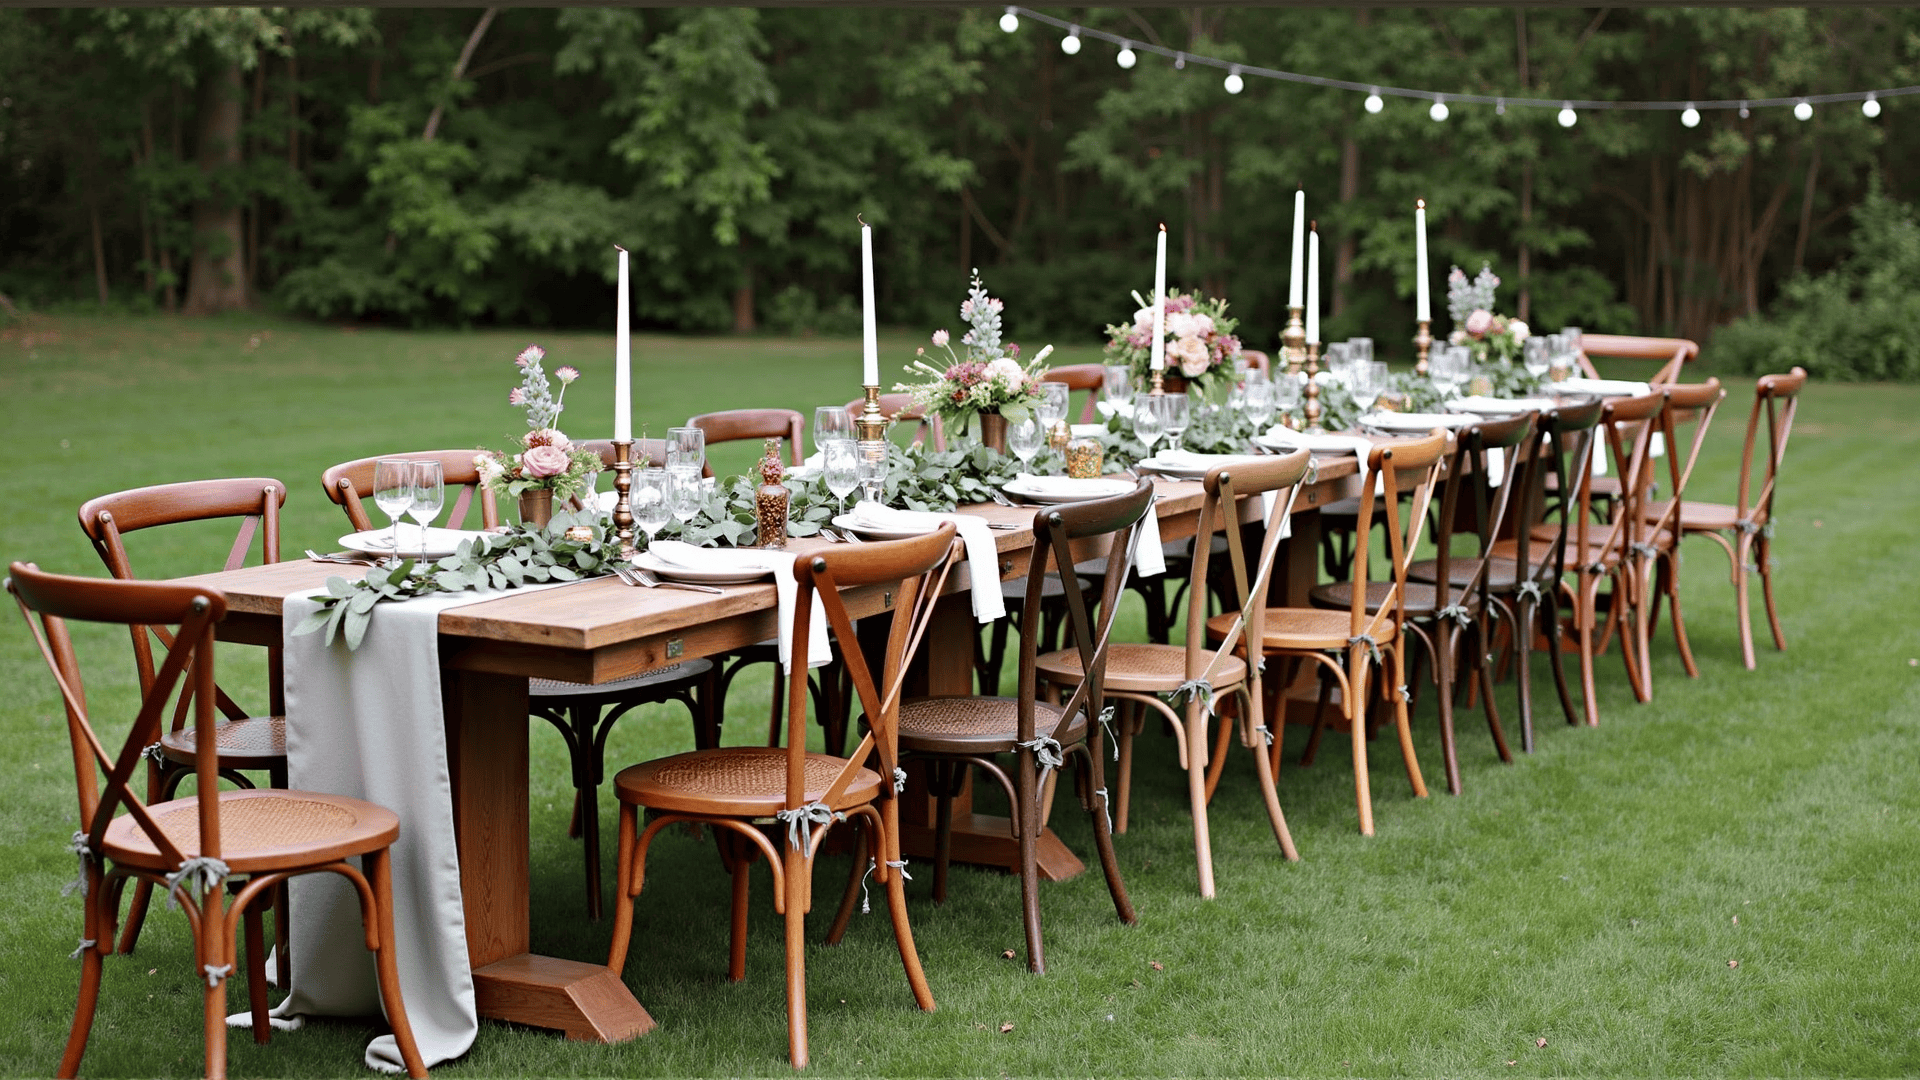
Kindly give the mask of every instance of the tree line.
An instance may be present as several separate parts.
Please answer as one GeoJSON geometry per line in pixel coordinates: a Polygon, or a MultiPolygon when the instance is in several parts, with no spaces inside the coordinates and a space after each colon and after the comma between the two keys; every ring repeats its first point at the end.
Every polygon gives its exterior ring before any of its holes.
{"type": "MultiPolygon", "coordinates": [[[[1125,71],[1102,41],[1065,55],[1058,32],[1030,21],[1005,34],[996,9],[300,9],[0,10],[0,294],[40,306],[85,301],[201,313],[262,304],[314,317],[419,324],[610,325],[614,243],[634,252],[636,325],[692,331],[842,331],[857,325],[857,213],[875,225],[882,321],[930,328],[951,323],[969,269],[979,266],[1015,333],[1088,336],[1131,311],[1130,290],[1147,288],[1154,227],[1168,223],[1173,282],[1230,298],[1250,342],[1269,345],[1284,321],[1292,190],[1303,184],[1322,235],[1327,337],[1411,333],[1414,198],[1428,200],[1436,289],[1449,264],[1495,268],[1505,311],[1540,325],[1707,336],[1721,323],[1759,310],[1789,278],[1830,267],[1849,252],[1847,216],[1875,181],[1895,200],[1909,194],[1920,137],[1898,128],[1910,98],[1888,99],[1876,120],[1853,105],[1821,106],[1807,122],[1785,109],[1709,112],[1690,130],[1671,112],[1589,111],[1564,129],[1551,110],[1458,104],[1437,124],[1424,103],[1392,98],[1374,115],[1355,93],[1249,78],[1243,94],[1226,93],[1218,69],[1146,55],[1125,71]]],[[[1236,9],[1045,9],[1051,14],[1144,42],[1245,63],[1436,92],[1578,99],[1739,99],[1913,84],[1920,12],[1904,9],[1236,9]]]]}

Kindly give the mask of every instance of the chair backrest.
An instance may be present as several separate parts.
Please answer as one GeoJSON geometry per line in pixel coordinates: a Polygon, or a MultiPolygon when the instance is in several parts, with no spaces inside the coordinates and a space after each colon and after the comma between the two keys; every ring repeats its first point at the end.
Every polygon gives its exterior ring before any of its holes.
{"type": "Polygon", "coordinates": [[[1772,374],[1761,377],[1756,387],[1755,401],[1746,430],[1736,509],[1737,527],[1757,531],[1772,521],[1775,486],[1798,405],[1798,397],[1808,377],[1804,368],[1794,367],[1789,374],[1772,374]],[[1758,491],[1753,488],[1753,466],[1758,434],[1763,414],[1767,429],[1765,474],[1758,491]]]}
{"type": "MultiPolygon", "coordinates": [[[[1248,641],[1263,641],[1266,598],[1284,534],[1301,486],[1313,477],[1311,451],[1303,448],[1286,455],[1216,466],[1203,478],[1203,501],[1195,533],[1204,540],[1194,546],[1191,580],[1209,582],[1212,543],[1203,542],[1216,531],[1224,532],[1239,617],[1213,650],[1206,647],[1209,596],[1206,587],[1190,589],[1184,681],[1190,685],[1203,681],[1209,688],[1218,664],[1248,641]],[[1264,518],[1264,534],[1251,582],[1248,577],[1248,561],[1237,505],[1241,498],[1270,498],[1271,506],[1264,518]]],[[[1243,736],[1249,742],[1264,725],[1260,664],[1249,671],[1250,710],[1243,720],[1243,736]]],[[[1201,706],[1199,695],[1188,695],[1188,709],[1201,706]]]]}
{"type": "Polygon", "coordinates": [[[1531,436],[1515,455],[1516,473],[1510,481],[1517,485],[1519,503],[1510,532],[1515,542],[1516,580],[1540,588],[1556,588],[1564,568],[1576,484],[1584,485],[1590,477],[1589,459],[1604,406],[1602,399],[1592,397],[1538,413],[1531,436]],[[1550,513],[1557,516],[1553,536],[1545,542],[1546,556],[1536,561],[1532,556],[1534,523],[1547,523],[1550,513]],[[1549,481],[1563,496],[1548,503],[1549,481]]]}
{"type": "Polygon", "coordinates": [[[438,461],[442,468],[443,482],[451,495],[457,487],[446,522],[446,528],[461,528],[477,492],[480,504],[482,528],[490,529],[500,524],[494,493],[481,482],[475,459],[479,450],[440,450],[433,451],[392,453],[350,461],[330,467],[322,475],[322,485],[329,499],[344,510],[356,531],[366,531],[375,527],[362,502],[372,497],[375,468],[378,461],[388,457],[417,461],[438,461]]]}
{"type": "Polygon", "coordinates": [[[1616,520],[1597,548],[1593,542],[1593,475],[1589,462],[1572,463],[1575,471],[1569,534],[1571,549],[1594,566],[1612,558],[1622,558],[1644,541],[1646,528],[1642,515],[1653,478],[1651,451],[1653,433],[1660,432],[1662,420],[1669,415],[1666,388],[1659,388],[1640,396],[1604,399],[1595,435],[1603,445],[1594,447],[1590,453],[1607,453],[1619,478],[1620,490],[1614,515],[1616,520]]]}
{"type": "MultiPolygon", "coordinates": [[[[802,436],[804,419],[799,412],[788,409],[767,408],[729,410],[698,415],[689,419],[688,425],[704,431],[706,446],[733,441],[777,438],[787,441],[791,465],[801,465],[804,459],[802,436]]],[[[703,475],[709,477],[714,475],[710,462],[703,469],[703,475]]]]}
{"type": "Polygon", "coordinates": [[[1368,471],[1359,500],[1351,578],[1350,638],[1379,642],[1391,620],[1404,618],[1407,575],[1426,523],[1428,509],[1437,475],[1452,438],[1445,430],[1436,430],[1429,435],[1377,444],[1368,453],[1368,471]],[[1390,591],[1369,615],[1370,536],[1375,508],[1384,513],[1392,579],[1390,591]],[[1411,500],[1403,522],[1400,498],[1404,492],[1411,500]]]}
{"type": "Polygon", "coordinates": [[[1657,535],[1659,529],[1670,529],[1677,543],[1685,492],[1715,414],[1726,393],[1717,378],[1711,378],[1706,383],[1666,385],[1667,404],[1657,422],[1657,429],[1665,443],[1671,497],[1659,519],[1648,526],[1648,533],[1657,535]],[[1682,428],[1691,424],[1692,430],[1683,462],[1678,436],[1682,428]]]}
{"type": "Polygon", "coordinates": [[[1483,420],[1456,430],[1454,449],[1449,458],[1433,535],[1436,552],[1435,586],[1437,610],[1446,612],[1454,602],[1451,570],[1453,533],[1468,513],[1479,540],[1475,573],[1460,589],[1461,597],[1476,593],[1485,605],[1490,579],[1486,554],[1505,526],[1520,485],[1516,477],[1524,470],[1512,451],[1531,435],[1537,414],[1531,411],[1505,418],[1483,420]],[[1503,454],[1504,467],[1499,482],[1494,482],[1489,458],[1494,451],[1503,454]]]}
{"type": "Polygon", "coordinates": [[[1634,359],[1659,362],[1663,366],[1647,381],[1654,382],[1676,382],[1684,365],[1697,357],[1701,347],[1691,339],[1663,338],[1599,334],[1582,334],[1578,364],[1587,377],[1598,377],[1590,357],[1634,359]]]}
{"type": "MultiPolygon", "coordinates": [[[[917,425],[912,442],[916,446],[922,445],[930,436],[936,451],[945,451],[944,424],[938,415],[929,416],[923,407],[915,403],[911,392],[881,393],[878,404],[881,413],[894,422],[915,421],[917,425]]],[[[857,419],[864,411],[866,398],[862,397],[847,403],[847,412],[857,419]]],[[[823,448],[816,446],[815,451],[823,448]]]]}
{"type": "MultiPolygon", "coordinates": [[[[797,659],[808,655],[812,605],[821,605],[867,722],[864,738],[817,801],[831,805],[870,760],[878,758],[882,798],[893,798],[899,712],[908,665],[918,648],[939,599],[955,554],[964,549],[956,543],[956,528],[948,522],[932,533],[910,539],[826,548],[794,560],[798,592],[793,611],[792,655],[797,659]],[[876,678],[838,591],[841,587],[893,585],[893,612],[882,670],[876,678]]],[[[788,676],[789,715],[797,719],[789,725],[786,809],[798,813],[806,808],[806,725],[800,722],[809,703],[809,675],[805,661],[793,664],[788,676]]]]}
{"type": "MultiPolygon", "coordinates": [[[[630,460],[636,469],[646,467],[664,467],[668,445],[664,439],[635,439],[630,450],[630,460]]],[[[577,448],[593,452],[599,455],[603,472],[612,470],[616,457],[613,440],[592,439],[588,440],[575,440],[573,445],[577,448]]],[[[578,497],[568,500],[566,508],[571,511],[578,511],[585,508],[584,499],[578,497]]]]}
{"type": "Polygon", "coordinates": [[[1036,665],[1043,592],[1050,565],[1059,576],[1070,634],[1078,651],[1083,678],[1061,710],[1060,722],[1045,736],[1058,741],[1077,711],[1084,709],[1090,718],[1098,717],[1104,705],[1104,668],[1121,591],[1131,571],[1141,518],[1153,510],[1153,482],[1143,477],[1132,492],[1108,498],[1046,507],[1037,512],[1033,520],[1034,541],[1026,576],[1026,598],[1021,610],[1021,644],[1017,708],[1020,742],[1035,740],[1036,665]],[[1108,568],[1098,605],[1098,628],[1073,567],[1082,559],[1105,556],[1108,568]],[[1106,550],[1076,556],[1072,544],[1106,537],[1106,550]]]}
{"type": "MultiPolygon", "coordinates": [[[[280,560],[279,514],[286,497],[286,485],[274,478],[236,478],[183,482],[132,489],[91,498],[79,510],[79,524],[114,579],[129,580],[137,578],[123,541],[124,535],[148,528],[196,521],[232,518],[241,520],[222,570],[241,568],[257,535],[263,564],[280,560]]],[[[129,627],[142,692],[152,688],[155,671],[152,643],[157,637],[163,649],[172,646],[171,634],[163,627],[134,624],[129,627]]],[[[280,649],[273,645],[268,652],[273,701],[270,711],[280,714],[280,649]]],[[[248,714],[221,691],[216,691],[217,706],[229,719],[243,719],[248,714]]]]}
{"type": "MultiPolygon", "coordinates": [[[[216,589],[189,583],[106,580],[53,574],[17,561],[11,566],[5,588],[13,594],[60,691],[65,708],[84,836],[75,836],[88,852],[102,852],[104,834],[111,820],[124,807],[169,865],[186,870],[183,849],[164,831],[129,783],[148,746],[159,739],[163,716],[171,710],[180,722],[191,712],[196,730],[196,762],[199,857],[216,860],[220,857],[218,750],[214,724],[214,627],[227,613],[227,599],[216,589]],[[177,627],[151,685],[143,689],[140,707],[116,753],[111,754],[89,714],[78,658],[66,625],[70,621],[132,626],[165,625],[177,627]]],[[[90,859],[84,878],[90,887],[100,885],[100,864],[90,859]]]]}
{"type": "MultiPolygon", "coordinates": [[[[1080,364],[1055,367],[1048,370],[1040,379],[1044,382],[1056,382],[1066,384],[1070,391],[1087,391],[1082,408],[1078,416],[1077,423],[1091,423],[1098,419],[1096,403],[1101,397],[1105,376],[1104,366],[1100,364],[1080,364]]],[[[1073,416],[1070,402],[1068,413],[1073,416]]]]}
{"type": "Polygon", "coordinates": [[[1258,370],[1272,378],[1272,364],[1269,354],[1262,351],[1242,348],[1240,355],[1245,358],[1249,370],[1258,370]]]}

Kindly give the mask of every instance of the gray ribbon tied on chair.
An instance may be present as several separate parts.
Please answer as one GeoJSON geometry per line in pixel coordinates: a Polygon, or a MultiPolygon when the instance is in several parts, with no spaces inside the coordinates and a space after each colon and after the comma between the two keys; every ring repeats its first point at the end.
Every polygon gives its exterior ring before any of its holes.
{"type": "Polygon", "coordinates": [[[87,873],[88,863],[92,853],[87,842],[88,833],[76,830],[72,835],[70,843],[70,851],[77,856],[79,863],[78,875],[75,880],[62,887],[61,893],[63,897],[73,894],[76,890],[84,899],[88,894],[87,873]]]}
{"type": "Polygon", "coordinates": [[[1526,580],[1519,583],[1517,589],[1517,595],[1523,597],[1529,597],[1537,604],[1544,602],[1544,593],[1539,583],[1532,580],[1526,580]]]}
{"type": "Polygon", "coordinates": [[[907,782],[907,774],[904,768],[896,766],[893,770],[893,789],[896,794],[904,792],[907,782]]]}
{"type": "Polygon", "coordinates": [[[1363,634],[1347,638],[1347,646],[1351,647],[1358,644],[1366,644],[1372,659],[1375,663],[1382,663],[1382,658],[1380,647],[1380,642],[1370,634],[1363,634]]]}
{"type": "Polygon", "coordinates": [[[209,988],[217,988],[221,979],[231,974],[234,969],[232,964],[224,965],[203,965],[203,969],[207,977],[209,988]]]}
{"type": "Polygon", "coordinates": [[[1647,558],[1657,558],[1660,554],[1660,548],[1653,542],[1634,542],[1630,546],[1634,552],[1647,558]]]}
{"type": "Polygon", "coordinates": [[[1108,797],[1108,789],[1104,787],[1095,790],[1094,795],[1100,802],[1109,835],[1113,832],[1112,820],[1108,797]]]}
{"type": "Polygon", "coordinates": [[[1029,741],[1016,743],[1017,747],[1033,751],[1039,768],[1039,780],[1043,785],[1051,771],[1062,766],[1064,762],[1062,745],[1050,736],[1043,735],[1029,741]]]}
{"type": "Polygon", "coordinates": [[[156,741],[144,747],[141,756],[157,764],[165,765],[162,742],[156,741]]]}
{"type": "Polygon", "coordinates": [[[1174,702],[1188,701],[1198,699],[1207,715],[1214,715],[1214,690],[1209,680],[1205,676],[1184,682],[1172,693],[1171,698],[1174,702]]]}
{"type": "Polygon", "coordinates": [[[1465,606],[1455,602],[1442,609],[1436,614],[1439,619],[1452,618],[1463,628],[1469,626],[1473,621],[1473,613],[1465,606]]]}
{"type": "Polygon", "coordinates": [[[87,950],[97,946],[97,940],[93,939],[81,939],[76,949],[68,955],[68,960],[77,960],[81,958],[87,950]]]}
{"type": "Polygon", "coordinates": [[[787,823],[789,843],[795,851],[807,855],[810,851],[813,825],[826,825],[836,820],[844,820],[844,814],[832,810],[824,802],[814,802],[792,809],[784,809],[775,813],[776,819],[787,823]]]}
{"type": "MultiPolygon", "coordinates": [[[[861,882],[862,897],[861,914],[866,915],[871,913],[868,889],[868,880],[871,876],[876,866],[875,860],[870,858],[868,867],[863,874],[861,882]]],[[[907,860],[888,860],[887,865],[891,868],[897,869],[905,880],[912,880],[911,876],[906,870],[907,860]]]]}
{"type": "Polygon", "coordinates": [[[1255,726],[1253,730],[1261,736],[1266,746],[1271,747],[1275,741],[1275,736],[1269,725],[1264,722],[1255,726]]]}
{"type": "Polygon", "coordinates": [[[208,891],[218,889],[231,874],[228,865],[220,859],[206,856],[196,856],[183,861],[178,869],[165,877],[169,892],[169,907],[176,905],[181,890],[196,898],[208,891]]]}
{"type": "Polygon", "coordinates": [[[1108,742],[1112,749],[1113,757],[1116,763],[1119,759],[1119,749],[1112,725],[1116,712],[1116,706],[1109,704],[1104,707],[1098,717],[1100,723],[1106,735],[1108,742]]]}

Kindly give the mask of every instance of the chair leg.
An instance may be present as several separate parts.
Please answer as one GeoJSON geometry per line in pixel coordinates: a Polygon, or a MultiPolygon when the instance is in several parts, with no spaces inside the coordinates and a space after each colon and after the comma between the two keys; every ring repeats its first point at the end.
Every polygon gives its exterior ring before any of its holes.
{"type": "Polygon", "coordinates": [[[1491,651],[1486,617],[1484,612],[1476,623],[1472,642],[1475,650],[1472,664],[1480,690],[1491,736],[1501,761],[1511,764],[1513,758],[1505,738],[1494,696],[1491,666],[1486,658],[1491,651]]]}
{"type": "MultiPolygon", "coordinates": [[[[1512,632],[1514,644],[1514,659],[1521,724],[1522,751],[1531,755],[1535,744],[1531,687],[1531,651],[1540,608],[1531,595],[1522,594],[1517,600],[1512,632]]],[[[1549,651],[1557,650],[1557,633],[1549,642],[1549,651]]]]}
{"type": "Polygon", "coordinates": [[[750,869],[752,858],[739,838],[724,830],[716,830],[731,876],[730,938],[728,979],[733,982],[743,981],[746,974],[746,942],[748,927],[748,907],[750,895],[750,869]]]}
{"type": "Polygon", "coordinates": [[[1029,970],[1035,974],[1045,974],[1044,950],[1041,935],[1038,893],[1037,846],[1039,823],[1038,787],[1035,752],[1029,749],[1020,749],[1016,755],[1016,806],[1011,808],[1018,843],[1020,888],[1029,970]]]}
{"type": "Polygon", "coordinates": [[[629,948],[632,926],[634,898],[630,884],[633,879],[633,862],[636,856],[636,821],[638,809],[633,805],[621,801],[618,811],[616,889],[614,896],[614,917],[607,965],[617,977],[622,973],[629,948]]]}
{"type": "MultiPolygon", "coordinates": [[[[227,976],[200,975],[209,983],[203,987],[203,1007],[205,1058],[205,1076],[212,1080],[224,1080],[227,1074],[227,976]]],[[[217,900],[206,906],[215,910],[216,918],[207,918],[200,932],[204,938],[216,938],[223,933],[217,914],[217,900]]],[[[197,956],[202,957],[200,963],[204,964],[205,950],[196,950],[197,956]]]]}
{"type": "Polygon", "coordinates": [[[245,939],[244,957],[249,1008],[254,1042],[264,1046],[270,1041],[271,1027],[268,1016],[269,1003],[265,971],[265,952],[263,919],[257,901],[250,904],[242,916],[245,939]]]}
{"type": "Polygon", "coordinates": [[[953,803],[964,775],[964,766],[956,762],[935,760],[929,763],[928,767],[936,798],[936,841],[934,866],[933,899],[936,906],[946,901],[951,855],[953,803]]]}
{"type": "Polygon", "coordinates": [[[275,955],[277,984],[283,991],[291,987],[291,955],[290,913],[289,909],[290,891],[283,881],[274,891],[273,905],[275,924],[275,955]]]}
{"type": "Polygon", "coordinates": [[[1206,712],[1197,695],[1189,695],[1185,708],[1186,716],[1181,732],[1187,743],[1189,799],[1193,825],[1193,836],[1200,896],[1210,900],[1216,895],[1211,854],[1210,831],[1207,809],[1208,742],[1206,728],[1206,712]]]}
{"type": "Polygon", "coordinates": [[[1550,590],[1545,593],[1543,624],[1549,631],[1549,656],[1550,668],[1555,680],[1556,689],[1567,724],[1572,727],[1580,721],[1573,700],[1571,683],[1566,673],[1561,642],[1563,631],[1559,609],[1560,600],[1557,590],[1550,590]]]}
{"type": "Polygon", "coordinates": [[[1144,728],[1143,706],[1136,702],[1123,701],[1116,711],[1118,752],[1116,764],[1116,781],[1118,795],[1114,810],[1113,832],[1118,836],[1127,833],[1130,808],[1131,776],[1136,737],[1144,728]]]}
{"type": "Polygon", "coordinates": [[[863,882],[882,856],[873,829],[862,824],[853,824],[853,815],[849,815],[849,824],[857,830],[854,854],[840,904],[825,939],[827,945],[838,945],[842,941],[851,919],[856,897],[860,895],[863,882]]]}
{"type": "Polygon", "coordinates": [[[379,945],[376,955],[376,970],[383,1007],[408,1075],[417,1078],[427,1077],[427,1069],[418,1049],[404,1003],[398,966],[393,914],[391,856],[390,850],[382,849],[363,857],[375,898],[379,945]]]}
{"type": "Polygon", "coordinates": [[[1403,642],[1392,650],[1392,683],[1390,687],[1383,687],[1391,698],[1394,711],[1394,718],[1401,750],[1412,789],[1416,797],[1425,798],[1428,794],[1414,750],[1407,697],[1400,692],[1404,684],[1404,659],[1405,647],[1403,642]]]}
{"type": "Polygon", "coordinates": [[[1742,649],[1742,658],[1747,670],[1756,669],[1756,657],[1751,624],[1749,574],[1746,567],[1753,548],[1751,536],[1747,534],[1740,534],[1731,556],[1732,568],[1731,572],[1736,602],[1736,611],[1742,649]]]}
{"type": "Polygon", "coordinates": [[[1128,925],[1137,924],[1137,917],[1119,870],[1107,813],[1109,800],[1104,775],[1104,762],[1101,756],[1100,733],[1096,730],[1090,732],[1086,750],[1086,757],[1079,770],[1079,785],[1094,834],[1096,849],[1119,920],[1128,925]]]}
{"type": "Polygon", "coordinates": [[[1663,553],[1659,565],[1659,579],[1660,589],[1667,599],[1674,638],[1685,670],[1689,678],[1699,678],[1699,671],[1692,653],[1681,606],[1680,595],[1677,551],[1663,553]]]}
{"type": "Polygon", "coordinates": [[[766,745],[770,747],[782,746],[781,737],[783,709],[783,692],[780,664],[771,665],[773,670],[768,733],[766,745]]]}
{"type": "MultiPolygon", "coordinates": [[[[1266,741],[1256,740],[1249,748],[1255,763],[1257,779],[1272,830],[1287,861],[1299,861],[1300,857],[1291,835],[1278,799],[1273,765],[1275,757],[1266,741]]],[[[1253,706],[1252,696],[1244,686],[1239,692],[1245,700],[1245,707],[1251,710],[1253,706]]],[[[1277,746],[1278,735],[1269,728],[1264,738],[1277,746]]]]}
{"type": "Polygon", "coordinates": [[[783,845],[786,897],[785,910],[785,949],[789,1028],[790,1061],[795,1069],[804,1069],[809,1065],[805,968],[806,875],[810,872],[810,860],[789,845],[783,845]]]}
{"type": "MultiPolygon", "coordinates": [[[[885,889],[889,910],[898,948],[916,1005],[923,1011],[935,1011],[936,1005],[915,945],[909,920],[904,885],[904,875],[899,868],[889,865],[878,869],[887,871],[885,889]]],[[[874,847],[882,861],[903,862],[899,848],[898,799],[889,799],[881,810],[883,827],[873,839],[874,847]]]]}
{"type": "Polygon", "coordinates": [[[1598,591],[1598,576],[1582,572],[1577,579],[1580,592],[1575,605],[1573,617],[1578,628],[1580,671],[1585,708],[1585,721],[1588,726],[1597,727],[1599,723],[1595,672],[1594,629],[1595,603],[1598,591]]]}
{"type": "Polygon", "coordinates": [[[1432,657],[1437,685],[1436,693],[1445,778],[1449,793],[1457,796],[1462,789],[1455,741],[1454,720],[1455,674],[1454,651],[1461,635],[1450,617],[1441,617],[1434,625],[1432,657]]]}
{"type": "MultiPolygon", "coordinates": [[[[1349,681],[1342,694],[1342,708],[1350,734],[1361,834],[1368,836],[1375,835],[1370,794],[1370,778],[1366,750],[1365,714],[1367,665],[1358,646],[1349,649],[1349,681]]],[[[1323,683],[1323,701],[1326,688],[1323,683]]],[[[1316,717],[1316,734],[1319,725],[1316,717]]]]}
{"type": "Polygon", "coordinates": [[[1757,544],[1757,554],[1756,565],[1758,574],[1761,578],[1763,595],[1771,632],[1778,651],[1785,651],[1787,647],[1777,612],[1773,590],[1771,556],[1770,552],[1771,542],[1763,533],[1757,544]]]}
{"type": "MultiPolygon", "coordinates": [[[[1226,700],[1225,710],[1210,719],[1216,722],[1212,754],[1206,770],[1205,801],[1210,805],[1218,786],[1226,761],[1231,740],[1239,714],[1239,697],[1230,695],[1226,700]]],[[[1204,729],[1208,718],[1203,714],[1201,735],[1204,740],[1204,729]]]]}
{"type": "MultiPolygon", "coordinates": [[[[78,997],[69,1036],[56,1075],[64,1080],[76,1076],[87,1044],[98,1001],[103,965],[103,955],[98,945],[81,951],[82,969],[78,997]]],[[[89,940],[97,940],[102,928],[111,924],[105,913],[105,904],[117,904],[117,896],[107,896],[102,876],[91,862],[86,871],[88,888],[84,898],[86,910],[85,924],[89,940]]]]}

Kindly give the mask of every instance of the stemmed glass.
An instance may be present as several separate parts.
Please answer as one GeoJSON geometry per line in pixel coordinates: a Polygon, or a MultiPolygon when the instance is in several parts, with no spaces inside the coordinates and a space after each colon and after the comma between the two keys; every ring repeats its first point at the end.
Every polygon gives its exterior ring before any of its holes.
{"type": "Polygon", "coordinates": [[[440,512],[444,504],[444,485],[442,465],[440,461],[415,461],[413,467],[412,497],[406,512],[417,524],[421,531],[420,547],[423,553],[427,544],[427,528],[440,512]]]}
{"type": "Polygon", "coordinates": [[[1548,336],[1534,336],[1525,341],[1523,347],[1523,364],[1528,373],[1537,380],[1546,374],[1550,366],[1552,343],[1548,336]]]}
{"type": "Polygon", "coordinates": [[[1157,396],[1147,392],[1139,392],[1134,397],[1133,424],[1135,437],[1142,443],[1151,457],[1154,443],[1161,437],[1163,427],[1162,412],[1156,404],[1157,396]]]}
{"type": "Polygon", "coordinates": [[[1560,383],[1571,377],[1575,369],[1575,358],[1562,335],[1548,335],[1548,350],[1549,362],[1548,379],[1554,383],[1560,383]]]}
{"type": "Polygon", "coordinates": [[[1383,362],[1367,362],[1355,361],[1351,367],[1350,395],[1363,414],[1368,413],[1387,384],[1388,366],[1383,362]]]}
{"type": "Polygon", "coordinates": [[[377,507],[392,520],[392,549],[398,559],[398,524],[401,517],[406,514],[413,501],[413,461],[409,459],[380,459],[376,462],[373,484],[374,499],[377,507]]]}
{"type": "Polygon", "coordinates": [[[1106,365],[1104,369],[1103,384],[1103,398],[1111,406],[1130,400],[1132,393],[1132,371],[1130,365],[1106,365]]]}
{"type": "Polygon", "coordinates": [[[1190,413],[1189,400],[1185,393],[1170,393],[1160,396],[1160,406],[1162,410],[1162,423],[1169,440],[1169,450],[1176,451],[1180,449],[1180,437],[1189,425],[1190,413]]]}
{"type": "Polygon", "coordinates": [[[1034,410],[1044,427],[1045,431],[1050,432],[1054,426],[1064,420],[1068,410],[1070,389],[1065,383],[1051,382],[1044,382],[1039,385],[1045,397],[1035,404],[1034,410]]]}
{"type": "Polygon", "coordinates": [[[1281,370],[1272,384],[1273,403],[1276,411],[1287,417],[1298,404],[1302,394],[1304,377],[1281,370]]]}
{"type": "Polygon", "coordinates": [[[822,444],[824,480],[827,486],[844,507],[846,497],[859,485],[859,456],[856,445],[851,438],[832,438],[822,444]]]}
{"type": "Polygon", "coordinates": [[[853,417],[845,406],[818,406],[815,413],[813,431],[815,449],[823,452],[832,441],[851,441],[853,437],[853,417]]]}
{"type": "Polygon", "coordinates": [[[1470,353],[1466,350],[1453,347],[1438,350],[1430,358],[1429,377],[1443,399],[1457,396],[1458,389],[1467,379],[1470,353]]]}
{"type": "Polygon", "coordinates": [[[637,468],[631,473],[633,482],[629,494],[630,506],[634,521],[645,533],[649,543],[675,513],[671,501],[673,480],[666,468],[637,468]]]}
{"type": "Polygon", "coordinates": [[[668,456],[667,465],[669,469],[692,469],[697,479],[705,465],[705,442],[704,431],[698,427],[682,426],[669,429],[667,450],[668,456]]]}
{"type": "Polygon", "coordinates": [[[1328,343],[1323,358],[1322,368],[1333,375],[1335,379],[1344,385],[1349,381],[1349,370],[1352,359],[1352,349],[1350,343],[1328,343]]]}
{"type": "Polygon", "coordinates": [[[1034,458],[1045,443],[1045,432],[1039,419],[1031,416],[1023,420],[1008,425],[1006,438],[1008,447],[1022,464],[1022,471],[1028,471],[1034,458]]]}
{"type": "Polygon", "coordinates": [[[690,469],[682,465],[667,468],[669,487],[669,503],[672,515],[684,525],[698,514],[704,486],[698,468],[690,469]]]}
{"type": "Polygon", "coordinates": [[[1371,338],[1357,337],[1349,339],[1346,343],[1349,355],[1355,360],[1366,362],[1373,362],[1374,350],[1374,343],[1371,338]]]}
{"type": "Polygon", "coordinates": [[[1256,378],[1257,372],[1250,372],[1244,388],[1244,414],[1253,425],[1256,433],[1264,432],[1274,413],[1275,405],[1275,385],[1264,378],[1256,378]]]}

